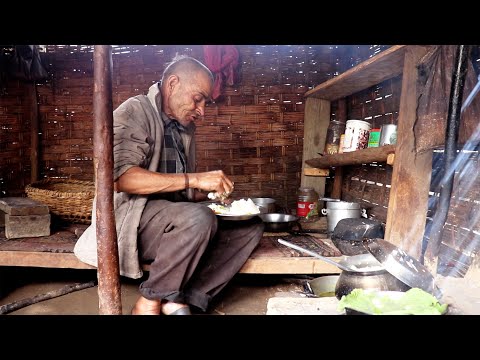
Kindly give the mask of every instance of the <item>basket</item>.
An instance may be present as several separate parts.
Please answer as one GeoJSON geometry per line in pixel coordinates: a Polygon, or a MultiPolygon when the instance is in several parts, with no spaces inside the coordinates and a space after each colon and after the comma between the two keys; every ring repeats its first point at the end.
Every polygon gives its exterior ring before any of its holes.
{"type": "Polygon", "coordinates": [[[50,212],[63,220],[74,223],[91,224],[91,217],[93,201],[95,193],[95,184],[91,181],[85,181],[65,179],[46,179],[29,184],[25,187],[25,191],[28,197],[48,205],[50,212]]]}

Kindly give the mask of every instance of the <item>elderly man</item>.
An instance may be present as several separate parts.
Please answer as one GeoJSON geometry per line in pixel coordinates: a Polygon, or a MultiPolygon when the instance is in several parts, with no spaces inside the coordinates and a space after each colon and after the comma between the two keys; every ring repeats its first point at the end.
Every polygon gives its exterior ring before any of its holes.
{"type": "MultiPolygon", "coordinates": [[[[139,263],[147,262],[151,263],[148,277],[139,285],[140,296],[132,310],[132,314],[167,314],[184,315],[191,314],[191,306],[205,313],[212,298],[221,291],[244,264],[261,239],[264,226],[259,218],[240,221],[219,221],[211,209],[197,201],[205,200],[207,191],[228,195],[234,190],[234,183],[221,171],[195,172],[195,122],[204,118],[205,104],[210,98],[213,86],[213,75],[205,65],[192,57],[178,56],[166,68],[160,82],[151,86],[147,95],[139,95],[128,99],[114,111],[114,203],[121,275],[133,278],[144,276],[139,263]]],[[[94,206],[91,226],[80,237],[74,249],[76,256],[84,262],[97,266],[95,215],[94,206]]]]}

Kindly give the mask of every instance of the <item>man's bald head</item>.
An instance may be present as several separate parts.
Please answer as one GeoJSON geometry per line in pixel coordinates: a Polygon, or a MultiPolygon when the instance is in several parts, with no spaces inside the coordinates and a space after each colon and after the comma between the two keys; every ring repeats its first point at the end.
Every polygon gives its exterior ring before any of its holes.
{"type": "Polygon", "coordinates": [[[161,79],[162,85],[166,79],[171,75],[175,75],[179,77],[179,79],[186,78],[186,79],[193,78],[197,73],[202,72],[206,74],[210,79],[213,84],[214,80],[214,77],[211,71],[203,64],[199,61],[194,58],[184,55],[177,55],[167,66],[164,71],[161,79]]]}

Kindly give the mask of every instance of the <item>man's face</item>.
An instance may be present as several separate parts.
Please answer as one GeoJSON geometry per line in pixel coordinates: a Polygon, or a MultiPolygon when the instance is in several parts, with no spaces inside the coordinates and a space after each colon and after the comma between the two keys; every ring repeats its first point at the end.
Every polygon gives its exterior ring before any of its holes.
{"type": "Polygon", "coordinates": [[[192,78],[179,78],[177,82],[172,87],[170,95],[168,99],[169,115],[178,121],[184,126],[188,126],[192,122],[197,120],[203,118],[205,111],[205,103],[209,100],[213,87],[209,76],[202,72],[197,72],[192,78]]]}

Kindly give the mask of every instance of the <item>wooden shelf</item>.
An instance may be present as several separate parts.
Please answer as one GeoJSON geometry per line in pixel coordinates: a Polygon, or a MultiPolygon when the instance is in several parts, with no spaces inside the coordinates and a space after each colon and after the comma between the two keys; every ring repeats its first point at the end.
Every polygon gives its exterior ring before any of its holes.
{"type": "Polygon", "coordinates": [[[321,157],[304,161],[307,165],[317,168],[325,168],[338,166],[355,165],[374,162],[386,162],[389,155],[395,153],[395,145],[387,145],[379,147],[368,148],[351,152],[336,154],[325,155],[321,157]]]}
{"type": "Polygon", "coordinates": [[[383,51],[377,55],[365,61],[343,73],[338,76],[327,81],[306,92],[304,97],[311,97],[334,101],[340,99],[380,83],[386,80],[401,74],[403,70],[405,50],[409,47],[405,45],[395,45],[383,51]]]}

